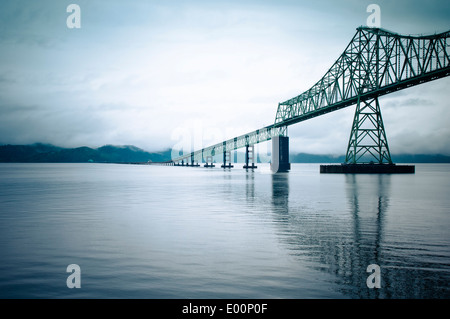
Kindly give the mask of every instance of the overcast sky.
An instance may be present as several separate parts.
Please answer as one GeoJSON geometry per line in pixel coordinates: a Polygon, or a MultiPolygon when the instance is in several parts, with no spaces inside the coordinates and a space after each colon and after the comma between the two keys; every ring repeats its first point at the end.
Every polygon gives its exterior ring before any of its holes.
{"type": "MultiPolygon", "coordinates": [[[[344,50],[359,26],[366,25],[368,4],[375,3],[381,7],[381,27],[402,34],[428,34],[450,30],[450,1],[357,1],[279,1],[248,0],[230,1],[157,1],[145,0],[125,1],[111,0],[31,1],[1,0],[0,8],[0,144],[25,144],[41,142],[65,147],[115,145],[134,145],[149,151],[158,151],[175,146],[188,136],[194,136],[195,149],[257,129],[274,122],[278,103],[300,94],[308,89],[318,81],[344,50]],[[68,29],[66,7],[72,3],[79,4],[81,11],[81,28],[68,29]]],[[[380,102],[391,153],[440,153],[450,155],[450,140],[449,77],[381,97],[380,102]]],[[[323,154],[345,154],[355,107],[351,107],[288,127],[291,151],[323,154]]]]}

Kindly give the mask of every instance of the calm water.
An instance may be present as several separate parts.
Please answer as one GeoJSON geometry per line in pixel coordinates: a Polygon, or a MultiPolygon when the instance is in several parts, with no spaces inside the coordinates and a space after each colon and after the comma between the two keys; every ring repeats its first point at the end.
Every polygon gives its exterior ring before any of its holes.
{"type": "Polygon", "coordinates": [[[198,168],[102,164],[0,164],[0,298],[450,298],[450,164],[416,164],[416,175],[319,175],[319,165],[293,164],[292,171],[286,174],[271,174],[267,164],[261,164],[257,170],[247,172],[239,167],[231,170],[198,168]],[[69,289],[66,285],[68,264],[78,264],[81,269],[81,289],[69,289]],[[368,289],[366,267],[375,263],[381,267],[381,289],[368,289]]]}

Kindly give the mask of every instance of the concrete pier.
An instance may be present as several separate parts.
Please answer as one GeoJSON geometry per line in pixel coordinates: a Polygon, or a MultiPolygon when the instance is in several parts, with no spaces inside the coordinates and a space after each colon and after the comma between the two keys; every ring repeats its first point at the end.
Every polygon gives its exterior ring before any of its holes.
{"type": "Polygon", "coordinates": [[[245,165],[242,167],[245,169],[253,169],[257,168],[257,167],[254,162],[254,145],[248,145],[246,146],[245,161],[245,165]]]}
{"type": "Polygon", "coordinates": [[[223,154],[223,165],[220,166],[223,168],[231,168],[235,167],[231,164],[231,152],[229,151],[225,151],[223,154]]]}
{"type": "Polygon", "coordinates": [[[340,165],[320,165],[320,173],[355,174],[415,174],[415,165],[407,165],[385,164],[342,164],[340,165]]]}
{"type": "Polygon", "coordinates": [[[213,160],[212,156],[207,156],[206,159],[206,164],[203,166],[209,168],[215,167],[214,163],[213,165],[213,160]]]}
{"type": "Polygon", "coordinates": [[[283,136],[276,136],[272,138],[272,161],[270,167],[273,172],[286,172],[290,170],[291,166],[289,162],[289,137],[283,136]]]}

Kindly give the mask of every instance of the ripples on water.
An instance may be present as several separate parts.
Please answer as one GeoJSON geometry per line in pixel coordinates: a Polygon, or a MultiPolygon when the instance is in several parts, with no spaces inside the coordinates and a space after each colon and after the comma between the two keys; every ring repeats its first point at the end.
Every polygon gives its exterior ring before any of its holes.
{"type": "Polygon", "coordinates": [[[415,175],[347,175],[319,174],[319,165],[293,164],[291,172],[284,174],[271,174],[267,165],[262,164],[255,171],[176,167],[102,164],[0,164],[0,298],[449,298],[450,260],[450,208],[449,189],[450,165],[417,165],[415,175]],[[66,266],[74,263],[81,267],[81,289],[68,289],[66,285],[66,266]],[[378,264],[381,268],[381,289],[369,289],[366,284],[368,264],[378,264]]]}

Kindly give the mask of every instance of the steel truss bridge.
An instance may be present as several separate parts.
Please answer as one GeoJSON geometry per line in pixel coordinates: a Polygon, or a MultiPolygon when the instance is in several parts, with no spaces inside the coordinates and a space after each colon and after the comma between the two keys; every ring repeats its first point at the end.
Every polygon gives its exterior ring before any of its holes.
{"type": "Polygon", "coordinates": [[[277,136],[286,136],[288,126],[334,111],[357,104],[346,155],[346,163],[392,163],[379,105],[378,97],[413,86],[448,76],[450,72],[450,60],[449,45],[450,30],[439,34],[420,36],[401,35],[380,28],[360,27],[341,55],[321,79],[307,91],[286,101],[279,103],[274,124],[202,149],[172,159],[168,164],[203,162],[204,159],[245,147],[249,148],[255,144],[270,140],[277,136]]]}

